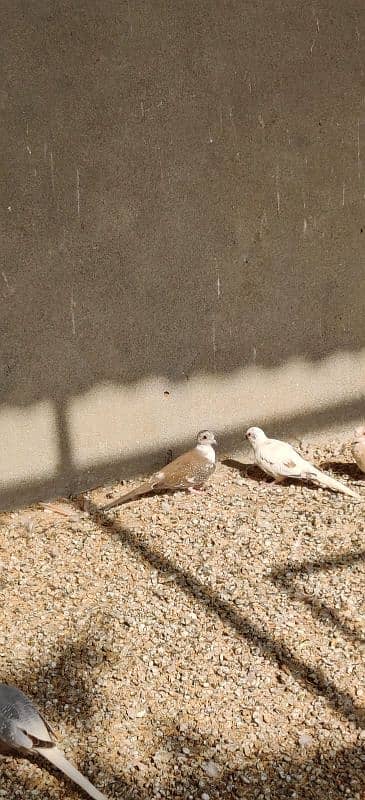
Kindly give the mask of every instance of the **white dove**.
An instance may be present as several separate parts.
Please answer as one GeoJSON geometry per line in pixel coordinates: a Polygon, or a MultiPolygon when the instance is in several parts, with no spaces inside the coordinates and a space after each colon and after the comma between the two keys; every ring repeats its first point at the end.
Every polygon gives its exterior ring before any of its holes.
{"type": "Polygon", "coordinates": [[[355,498],[360,499],[358,495],[345,485],[318,469],[308,461],[303,458],[290,444],[275,439],[271,439],[266,436],[263,430],[258,427],[250,427],[246,433],[246,437],[249,441],[253,449],[257,465],[274,478],[276,483],[288,478],[311,481],[319,485],[355,498]]]}
{"type": "Polygon", "coordinates": [[[96,789],[66,758],[64,754],[56,745],[51,728],[41,715],[27,696],[15,686],[0,683],[0,752],[4,753],[11,752],[15,749],[28,753],[36,753],[44,757],[87,793],[93,800],[107,800],[106,796],[96,789]]]}
{"type": "Polygon", "coordinates": [[[352,443],[351,448],[352,455],[357,465],[362,472],[365,473],[365,426],[361,426],[354,431],[355,437],[352,443]]]}

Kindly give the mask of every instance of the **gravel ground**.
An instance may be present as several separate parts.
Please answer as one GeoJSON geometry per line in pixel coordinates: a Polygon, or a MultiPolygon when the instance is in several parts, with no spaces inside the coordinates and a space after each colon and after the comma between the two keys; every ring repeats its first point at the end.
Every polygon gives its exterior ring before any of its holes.
{"type": "MultiPolygon", "coordinates": [[[[146,497],[105,515],[87,515],[78,501],[63,501],[62,508],[71,510],[68,517],[35,507],[1,516],[0,599],[3,611],[0,638],[1,681],[13,682],[30,695],[44,712],[66,753],[109,798],[179,798],[209,800],[236,798],[319,800],[357,799],[365,797],[364,664],[365,630],[364,571],[364,505],[345,497],[298,484],[274,486],[254,467],[231,461],[219,465],[206,494],[190,496],[182,493],[146,497]]],[[[83,795],[39,760],[6,757],[0,760],[0,798],[75,800],[83,795]]],[[[335,443],[328,448],[302,450],[318,464],[330,462],[333,473],[351,482],[365,499],[365,481],[335,443]]],[[[105,488],[88,494],[93,503],[100,503],[112,494],[105,488]]]]}

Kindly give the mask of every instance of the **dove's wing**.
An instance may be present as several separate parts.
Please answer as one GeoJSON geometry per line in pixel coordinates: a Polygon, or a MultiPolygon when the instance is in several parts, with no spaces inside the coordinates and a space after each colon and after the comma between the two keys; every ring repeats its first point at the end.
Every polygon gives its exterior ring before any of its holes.
{"type": "Polygon", "coordinates": [[[358,495],[351,489],[339,481],[324,473],[302,457],[292,446],[287,443],[276,440],[268,440],[262,444],[256,456],[257,463],[267,472],[276,478],[287,478],[307,480],[341,493],[359,499],[358,495]]]}
{"type": "Polygon", "coordinates": [[[26,695],[15,687],[4,684],[0,684],[0,738],[11,747],[27,749],[32,750],[35,742],[52,745],[52,731],[50,727],[36,709],[26,695]]]}
{"type": "Polygon", "coordinates": [[[309,462],[302,458],[290,444],[277,440],[271,439],[264,442],[257,453],[257,460],[260,466],[272,475],[276,476],[298,478],[302,477],[303,472],[309,473],[316,470],[309,462]]]}

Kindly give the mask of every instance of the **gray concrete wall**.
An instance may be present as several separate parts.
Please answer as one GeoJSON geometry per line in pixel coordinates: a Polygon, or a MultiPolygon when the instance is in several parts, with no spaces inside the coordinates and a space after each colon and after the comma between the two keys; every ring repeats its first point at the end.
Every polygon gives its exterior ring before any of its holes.
{"type": "Polygon", "coordinates": [[[225,450],[239,447],[246,424],[261,423],[277,433],[291,437],[350,427],[365,413],[364,289],[365,285],[365,19],[362,3],[351,0],[319,0],[314,4],[290,0],[177,0],[46,1],[2,0],[1,163],[1,375],[0,438],[2,445],[0,500],[2,508],[48,496],[77,490],[161,464],[168,446],[178,452],[203,425],[215,428],[225,450]]]}

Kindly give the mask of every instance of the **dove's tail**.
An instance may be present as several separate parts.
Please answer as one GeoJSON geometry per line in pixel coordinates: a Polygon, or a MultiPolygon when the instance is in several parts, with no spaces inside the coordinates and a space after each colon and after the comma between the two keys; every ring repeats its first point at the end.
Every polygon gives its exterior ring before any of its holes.
{"type": "Polygon", "coordinates": [[[107,511],[115,507],[123,504],[142,495],[152,491],[153,487],[149,481],[146,482],[137,487],[129,492],[126,493],[99,508],[100,511],[107,511]]]}
{"type": "Polygon", "coordinates": [[[303,474],[303,478],[309,479],[317,483],[322,487],[325,487],[337,492],[339,492],[349,496],[357,499],[361,499],[359,495],[343,483],[335,479],[318,469],[313,469],[307,474],[303,474]]]}
{"type": "Polygon", "coordinates": [[[62,751],[58,749],[55,745],[54,747],[45,747],[33,748],[40,754],[60,770],[69,778],[86,792],[89,796],[95,800],[108,800],[108,798],[93,786],[90,781],[79,772],[66,758],[62,751]]]}

